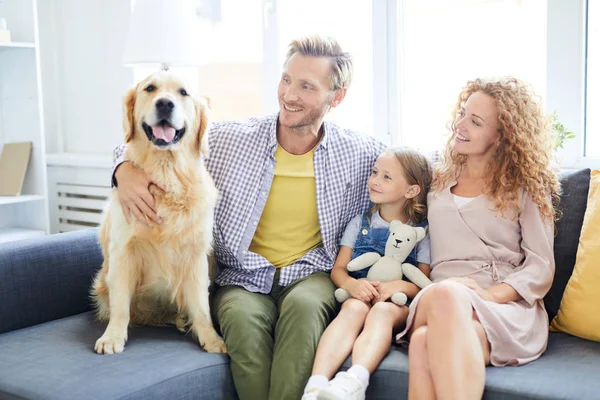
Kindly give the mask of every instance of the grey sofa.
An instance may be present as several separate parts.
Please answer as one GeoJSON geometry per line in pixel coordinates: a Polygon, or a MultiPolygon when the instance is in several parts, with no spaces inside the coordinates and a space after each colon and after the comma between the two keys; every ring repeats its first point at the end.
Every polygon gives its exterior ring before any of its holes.
{"type": "MultiPolygon", "coordinates": [[[[93,345],[106,326],[94,321],[88,296],[91,279],[101,264],[102,258],[95,229],[55,235],[38,239],[0,245],[0,399],[233,399],[237,397],[234,389],[227,356],[204,353],[192,338],[182,334],[173,328],[131,328],[129,341],[124,354],[113,356],[100,356],[94,353],[93,345]]],[[[522,367],[488,368],[484,399],[600,399],[600,344],[563,334],[551,333],[547,352],[538,360],[522,367]]],[[[566,284],[572,272],[589,186],[589,169],[564,174],[562,178],[564,190],[562,206],[563,217],[557,225],[555,248],[557,270],[553,286],[545,300],[551,319],[556,313],[566,284]]],[[[368,392],[368,399],[401,399],[407,396],[408,374],[407,351],[395,346],[372,377],[368,392]]],[[[350,365],[347,359],[344,369],[350,365]]]]}

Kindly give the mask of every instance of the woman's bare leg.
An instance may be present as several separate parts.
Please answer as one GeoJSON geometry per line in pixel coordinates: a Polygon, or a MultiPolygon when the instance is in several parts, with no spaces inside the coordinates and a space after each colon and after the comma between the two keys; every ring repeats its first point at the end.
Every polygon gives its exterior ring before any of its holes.
{"type": "Polygon", "coordinates": [[[409,351],[409,389],[408,396],[409,400],[428,400],[436,398],[435,389],[430,370],[428,349],[427,346],[427,326],[422,326],[413,331],[410,342],[409,351]]]}
{"type": "MultiPolygon", "coordinates": [[[[435,285],[425,292],[419,302],[415,317],[415,324],[411,330],[413,334],[418,331],[420,327],[426,326],[425,345],[429,359],[429,368],[436,394],[438,399],[481,399],[485,383],[485,365],[489,364],[490,346],[482,326],[476,318],[466,288],[460,283],[447,281],[435,285]]],[[[414,389],[424,389],[424,385],[414,389]]]]}

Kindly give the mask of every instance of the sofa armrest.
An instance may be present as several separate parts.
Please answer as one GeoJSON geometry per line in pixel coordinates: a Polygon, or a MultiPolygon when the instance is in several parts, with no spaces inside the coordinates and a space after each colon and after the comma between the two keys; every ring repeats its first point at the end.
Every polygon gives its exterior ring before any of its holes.
{"type": "Polygon", "coordinates": [[[91,307],[89,292],[94,275],[101,266],[103,259],[97,236],[98,229],[87,229],[79,231],[52,235],[30,240],[19,241],[0,244],[0,333],[18,329],[88,311],[91,307]]]}

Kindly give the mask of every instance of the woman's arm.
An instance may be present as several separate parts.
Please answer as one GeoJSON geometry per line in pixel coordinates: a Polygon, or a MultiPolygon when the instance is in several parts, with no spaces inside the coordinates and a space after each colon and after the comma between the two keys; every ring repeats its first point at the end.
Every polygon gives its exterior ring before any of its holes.
{"type": "Polygon", "coordinates": [[[525,256],[521,268],[515,272],[507,276],[501,284],[496,286],[503,286],[492,291],[500,300],[513,299],[523,299],[531,306],[538,300],[543,299],[550,288],[554,277],[555,263],[553,251],[554,234],[553,222],[544,220],[537,206],[525,191],[522,198],[519,220],[521,228],[521,247],[525,256]],[[517,292],[518,297],[514,294],[506,286],[517,292]]]}
{"type": "Polygon", "coordinates": [[[493,301],[497,303],[504,304],[510,302],[514,302],[519,301],[523,299],[521,295],[511,286],[505,283],[500,283],[502,284],[495,285],[487,289],[491,296],[493,301]]]}

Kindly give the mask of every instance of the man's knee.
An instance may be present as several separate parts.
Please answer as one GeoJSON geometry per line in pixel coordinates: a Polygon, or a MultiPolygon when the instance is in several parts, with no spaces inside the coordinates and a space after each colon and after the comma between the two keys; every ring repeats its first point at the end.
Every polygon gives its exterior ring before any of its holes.
{"type": "Polygon", "coordinates": [[[249,292],[243,288],[237,287],[225,287],[217,291],[213,305],[217,322],[224,334],[229,329],[236,331],[244,331],[247,335],[257,331],[272,330],[276,320],[277,310],[274,304],[264,300],[263,295],[249,292]]]}

